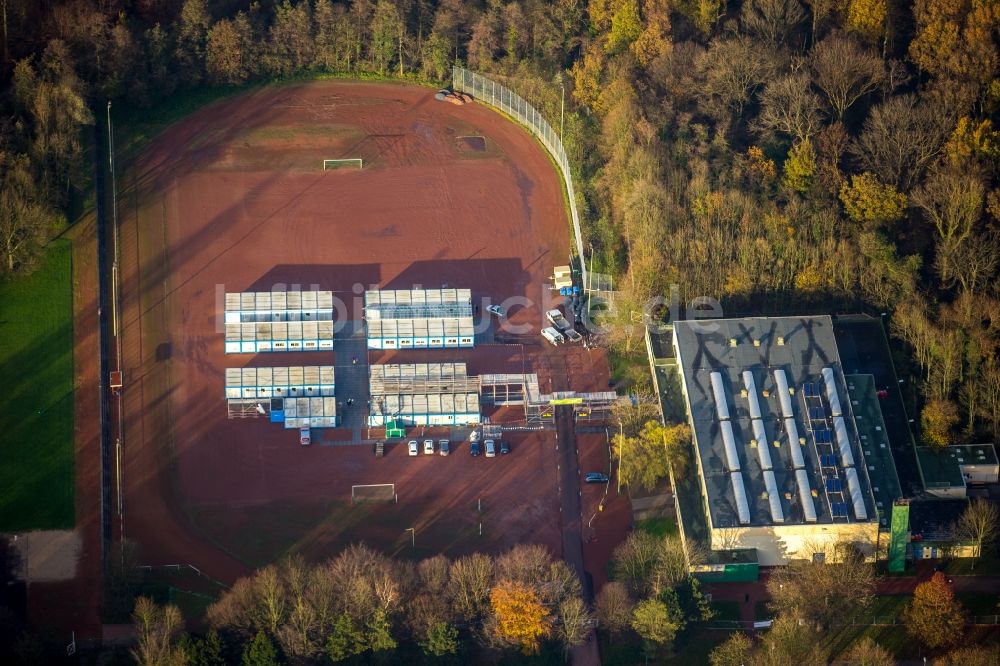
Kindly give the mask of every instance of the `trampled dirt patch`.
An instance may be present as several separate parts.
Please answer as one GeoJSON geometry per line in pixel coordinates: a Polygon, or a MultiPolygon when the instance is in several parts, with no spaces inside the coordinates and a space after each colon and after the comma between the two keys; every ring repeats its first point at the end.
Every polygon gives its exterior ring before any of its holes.
{"type": "MultiPolygon", "coordinates": [[[[514,453],[499,460],[473,459],[461,447],[448,458],[408,458],[399,446],[377,461],[368,446],[298,446],[294,434],[262,421],[228,421],[221,382],[226,366],[350,363],[327,352],[262,356],[223,355],[221,293],[290,285],[333,290],[349,303],[363,287],[461,286],[498,303],[515,296],[526,300],[510,320],[539,327],[550,294],[544,280],[554,265],[568,263],[569,233],[558,177],[542,148],[523,130],[481,105],[454,106],[434,101],[433,91],[405,85],[322,82],[260,90],[210,107],[186,119],[157,139],[129,175],[121,200],[126,389],[125,534],[139,541],[145,564],[191,563],[219,580],[230,581],[271,555],[292,550],[320,559],[353,540],[366,539],[394,553],[408,546],[406,528],[417,527],[417,552],[495,550],[520,541],[545,543],[558,553],[558,499],[551,432],[514,439],[514,453]],[[352,483],[397,483],[399,507],[344,508],[352,483]],[[455,136],[482,136],[487,149],[471,159],[456,148],[455,136]],[[362,158],[364,168],[323,171],[322,160],[362,158]],[[480,495],[485,501],[484,538],[478,536],[478,517],[468,509],[480,495]],[[285,521],[299,527],[281,532],[281,517],[297,511],[311,520],[285,521]],[[268,524],[272,535],[251,534],[268,524]]],[[[510,364],[540,373],[551,388],[601,389],[607,382],[607,363],[601,351],[553,350],[534,344],[509,348],[510,364]]]]}

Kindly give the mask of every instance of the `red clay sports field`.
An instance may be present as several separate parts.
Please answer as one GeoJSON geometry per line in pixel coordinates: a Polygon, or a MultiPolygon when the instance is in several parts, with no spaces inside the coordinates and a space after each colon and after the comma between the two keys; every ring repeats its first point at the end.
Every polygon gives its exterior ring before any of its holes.
{"type": "MultiPolygon", "coordinates": [[[[559,177],[544,150],[523,129],[480,104],[456,106],[435,101],[432,90],[413,86],[332,81],[263,89],[206,108],[171,128],[153,143],[120,185],[124,399],[124,533],[139,544],[142,564],[190,564],[226,583],[285,553],[320,559],[359,539],[401,556],[500,550],[518,542],[543,543],[560,555],[562,526],[554,432],[513,433],[513,453],[500,459],[471,458],[463,447],[447,458],[410,458],[399,444],[377,461],[368,445],[299,446],[294,433],[260,420],[228,420],[222,384],[224,368],[248,365],[307,365],[351,363],[325,352],[225,356],[219,317],[221,292],[267,290],[281,284],[331,290],[348,302],[358,293],[355,285],[395,288],[471,287],[475,299],[522,297],[541,304],[553,266],[568,263],[570,235],[559,177]],[[399,504],[350,505],[352,484],[395,483],[399,504]],[[322,170],[322,159],[362,158],[364,169],[322,170]],[[411,549],[409,527],[417,528],[417,549],[411,549]]],[[[550,348],[537,336],[518,345],[486,345],[469,351],[429,350],[421,360],[466,360],[472,373],[536,371],[544,389],[598,390],[607,385],[608,367],[603,351],[576,347],[550,348]]],[[[580,438],[580,459],[606,464],[603,437],[580,438]]],[[[512,322],[542,325],[540,304],[514,310],[512,322]]]]}

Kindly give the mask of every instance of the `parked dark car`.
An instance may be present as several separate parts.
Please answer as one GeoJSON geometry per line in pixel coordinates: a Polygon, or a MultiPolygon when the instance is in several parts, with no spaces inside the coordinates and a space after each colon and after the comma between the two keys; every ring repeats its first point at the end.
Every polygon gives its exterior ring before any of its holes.
{"type": "Polygon", "coordinates": [[[504,455],[510,453],[510,447],[509,442],[505,441],[500,441],[500,454],[504,455]]]}
{"type": "Polygon", "coordinates": [[[595,472],[591,472],[586,474],[585,481],[587,483],[606,483],[609,481],[609,477],[602,473],[595,472]]]}
{"type": "Polygon", "coordinates": [[[480,444],[477,440],[476,442],[470,442],[470,454],[475,457],[480,455],[481,450],[480,449],[480,444]]]}

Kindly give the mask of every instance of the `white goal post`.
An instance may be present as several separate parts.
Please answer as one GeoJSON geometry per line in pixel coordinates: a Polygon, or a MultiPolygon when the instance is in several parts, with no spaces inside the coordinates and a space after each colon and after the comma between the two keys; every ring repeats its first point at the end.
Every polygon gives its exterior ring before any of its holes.
{"type": "Polygon", "coordinates": [[[322,162],[323,170],[329,170],[345,168],[354,168],[363,169],[363,158],[348,158],[346,159],[324,159],[322,162]]]}
{"type": "Polygon", "coordinates": [[[352,495],[351,500],[352,504],[358,501],[378,501],[393,502],[397,501],[394,483],[386,484],[374,484],[352,485],[352,495]]]}

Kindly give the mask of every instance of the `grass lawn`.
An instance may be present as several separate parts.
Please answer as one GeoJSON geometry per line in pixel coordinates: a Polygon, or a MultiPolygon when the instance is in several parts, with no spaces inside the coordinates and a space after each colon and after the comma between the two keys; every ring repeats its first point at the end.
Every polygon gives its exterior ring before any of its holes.
{"type": "Polygon", "coordinates": [[[695,666],[709,664],[708,657],[711,651],[729,637],[733,630],[727,629],[716,629],[696,626],[688,629],[680,634],[675,641],[671,650],[661,650],[647,660],[641,639],[632,632],[628,632],[611,640],[605,632],[598,632],[601,660],[605,666],[630,666],[646,664],[679,664],[695,666]]]}
{"type": "Polygon", "coordinates": [[[0,532],[72,528],[74,524],[73,357],[71,249],[69,241],[56,241],[46,251],[41,265],[30,276],[0,283],[0,381],[5,391],[5,406],[0,415],[0,527],[0,532]]]}
{"type": "Polygon", "coordinates": [[[945,561],[944,572],[951,575],[1000,575],[1000,558],[995,548],[984,547],[982,556],[978,558],[953,558],[945,561]]]}
{"type": "Polygon", "coordinates": [[[733,622],[741,620],[740,611],[740,604],[735,601],[712,601],[711,607],[715,614],[710,621],[729,622],[733,622]]]}
{"type": "Polygon", "coordinates": [[[638,521],[636,525],[636,529],[660,538],[678,534],[678,529],[675,519],[668,517],[654,517],[638,521]]]}

